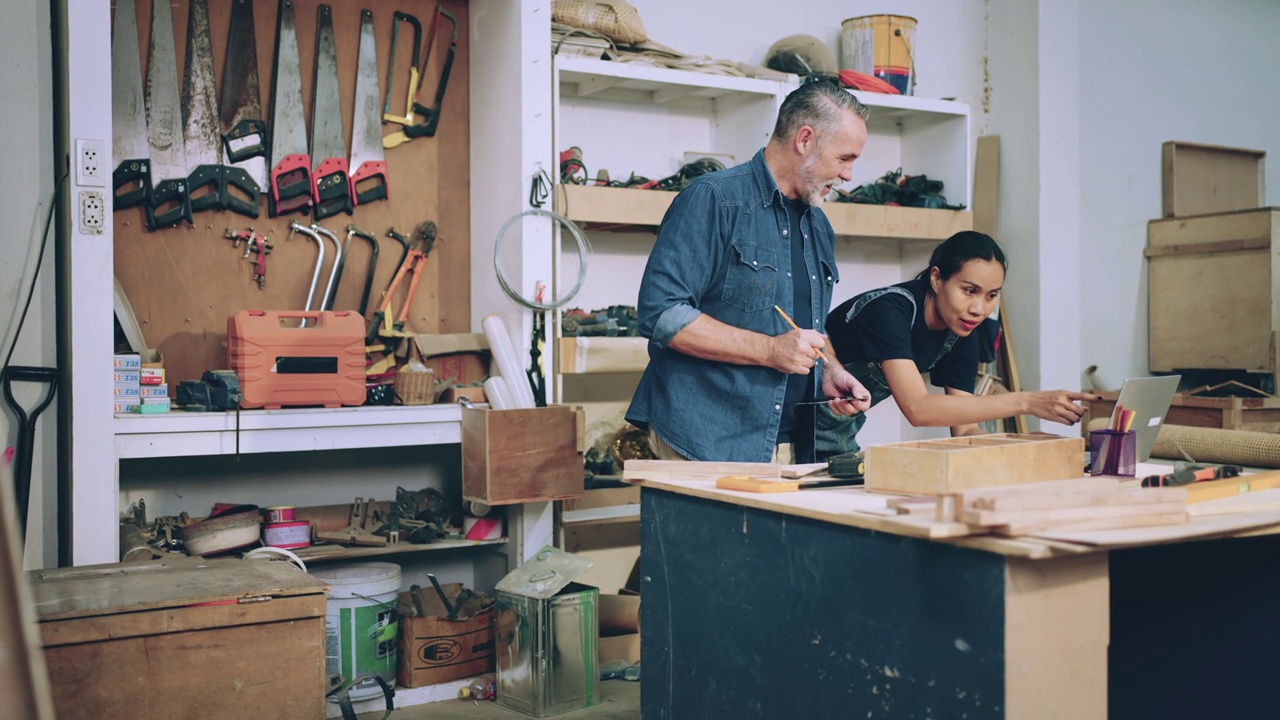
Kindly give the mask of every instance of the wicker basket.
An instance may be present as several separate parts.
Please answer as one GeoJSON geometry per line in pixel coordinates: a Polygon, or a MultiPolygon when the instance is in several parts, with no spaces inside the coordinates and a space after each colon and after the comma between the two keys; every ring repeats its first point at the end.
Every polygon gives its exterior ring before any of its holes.
{"type": "Polygon", "coordinates": [[[635,7],[624,0],[552,0],[552,20],[575,27],[593,30],[618,43],[630,45],[643,43],[648,40],[647,32],[635,7]]]}
{"type": "Polygon", "coordinates": [[[402,405],[419,405],[434,404],[436,385],[434,372],[431,368],[414,369],[407,365],[397,371],[393,385],[402,405]]]}

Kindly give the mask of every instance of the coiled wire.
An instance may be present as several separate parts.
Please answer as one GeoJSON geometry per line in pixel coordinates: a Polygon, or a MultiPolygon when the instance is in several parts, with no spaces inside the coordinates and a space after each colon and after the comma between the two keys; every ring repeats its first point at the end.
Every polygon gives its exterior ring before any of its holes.
{"type": "Polygon", "coordinates": [[[573,222],[566,217],[555,212],[538,208],[533,208],[516,214],[507,220],[499,231],[494,243],[493,262],[495,275],[504,293],[519,305],[535,310],[544,311],[556,310],[571,301],[581,289],[586,279],[588,260],[591,250],[589,242],[584,232],[573,222]],[[578,254],[578,273],[575,283],[563,297],[544,303],[526,299],[512,287],[502,272],[501,257],[505,236],[510,226],[526,216],[547,217],[563,226],[575,240],[578,254]]]}

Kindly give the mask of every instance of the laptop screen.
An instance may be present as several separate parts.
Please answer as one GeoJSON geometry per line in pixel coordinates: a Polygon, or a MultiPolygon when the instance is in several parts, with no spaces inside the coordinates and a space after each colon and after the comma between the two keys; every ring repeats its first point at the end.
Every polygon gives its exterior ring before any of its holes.
{"type": "Polygon", "coordinates": [[[1116,413],[1122,407],[1136,412],[1130,429],[1136,432],[1137,462],[1148,462],[1156,439],[1181,378],[1180,374],[1157,377],[1132,378],[1125,381],[1112,414],[1112,423],[1116,422],[1116,413]]]}

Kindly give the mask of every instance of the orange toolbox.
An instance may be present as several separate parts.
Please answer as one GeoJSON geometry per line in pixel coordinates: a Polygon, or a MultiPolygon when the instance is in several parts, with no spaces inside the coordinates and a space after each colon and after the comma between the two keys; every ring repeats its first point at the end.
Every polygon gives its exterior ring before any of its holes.
{"type": "Polygon", "coordinates": [[[288,406],[316,406],[333,407],[362,405],[366,400],[365,371],[364,318],[357,313],[345,311],[283,311],[241,310],[228,318],[228,358],[230,366],[237,374],[243,399],[240,407],[276,409],[288,406]]]}

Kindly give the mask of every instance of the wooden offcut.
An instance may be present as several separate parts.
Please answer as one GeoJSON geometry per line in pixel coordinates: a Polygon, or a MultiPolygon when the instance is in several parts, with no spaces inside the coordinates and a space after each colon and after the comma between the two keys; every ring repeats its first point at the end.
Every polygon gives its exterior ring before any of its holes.
{"type": "Polygon", "coordinates": [[[29,572],[57,717],[61,720],[134,720],[139,717],[261,718],[267,720],[325,717],[325,584],[285,562],[186,558],[129,564],[78,567],[29,572]]]}
{"type": "Polygon", "coordinates": [[[1082,438],[1061,438],[1043,435],[1020,435],[1004,434],[871,446],[866,449],[866,488],[873,491],[925,495],[933,495],[979,488],[1082,477],[1084,446],[1082,438]]]}
{"type": "MultiPolygon", "coordinates": [[[[148,344],[163,351],[171,389],[181,381],[199,379],[204,370],[226,368],[226,319],[240,309],[299,310],[304,306],[317,255],[315,242],[298,234],[289,239],[291,221],[308,226],[314,218],[297,214],[269,219],[264,196],[257,220],[227,211],[196,212],[193,224],[146,232],[142,207],[114,211],[114,273],[127,295],[148,344]],[[228,227],[238,231],[253,228],[275,245],[268,258],[266,287],[260,291],[251,278],[252,262],[222,234],[228,227]]],[[[319,222],[344,240],[348,222],[379,238],[380,251],[367,314],[371,316],[395,272],[403,247],[386,235],[388,227],[410,237],[416,224],[433,219],[440,235],[427,259],[407,319],[406,330],[421,333],[468,332],[471,328],[469,52],[469,6],[462,0],[443,0],[443,6],[459,19],[458,43],[436,137],[422,137],[385,151],[390,198],[357,207],[352,215],[338,214],[319,222]]],[[[379,98],[385,97],[393,11],[414,14],[427,30],[437,4],[420,0],[371,0],[365,3],[331,3],[344,129],[351,131],[361,8],[373,12],[378,64],[379,98]]],[[[318,0],[293,0],[305,112],[310,121],[318,0]]],[[[270,108],[277,4],[260,2],[253,5],[262,109],[270,108]]],[[[349,245],[341,282],[335,290],[334,310],[358,310],[371,251],[368,243],[355,237],[349,245]]],[[[208,3],[214,70],[220,88],[232,3],[208,3]]],[[[408,90],[409,28],[401,27],[392,99],[402,110],[408,90]]],[[[183,72],[188,3],[172,4],[179,78],[183,72]]],[[[147,66],[152,0],[138,0],[136,7],[142,68],[147,66]]],[[[424,82],[432,94],[449,38],[447,24],[441,25],[424,82]]],[[[322,294],[333,263],[333,245],[328,240],[317,295],[322,294]]],[[[403,281],[391,306],[398,311],[409,283],[403,281]]],[[[386,124],[383,133],[397,131],[400,125],[386,124]]]]}
{"type": "Polygon", "coordinates": [[[1263,205],[1265,194],[1265,151],[1174,141],[1168,141],[1162,144],[1162,202],[1163,216],[1167,218],[1226,212],[1256,208],[1263,205]]]}
{"type": "Polygon", "coordinates": [[[464,499],[495,505],[546,501],[580,497],[584,492],[582,448],[582,408],[568,406],[550,406],[542,408],[502,410],[462,408],[462,483],[464,499]]]}

